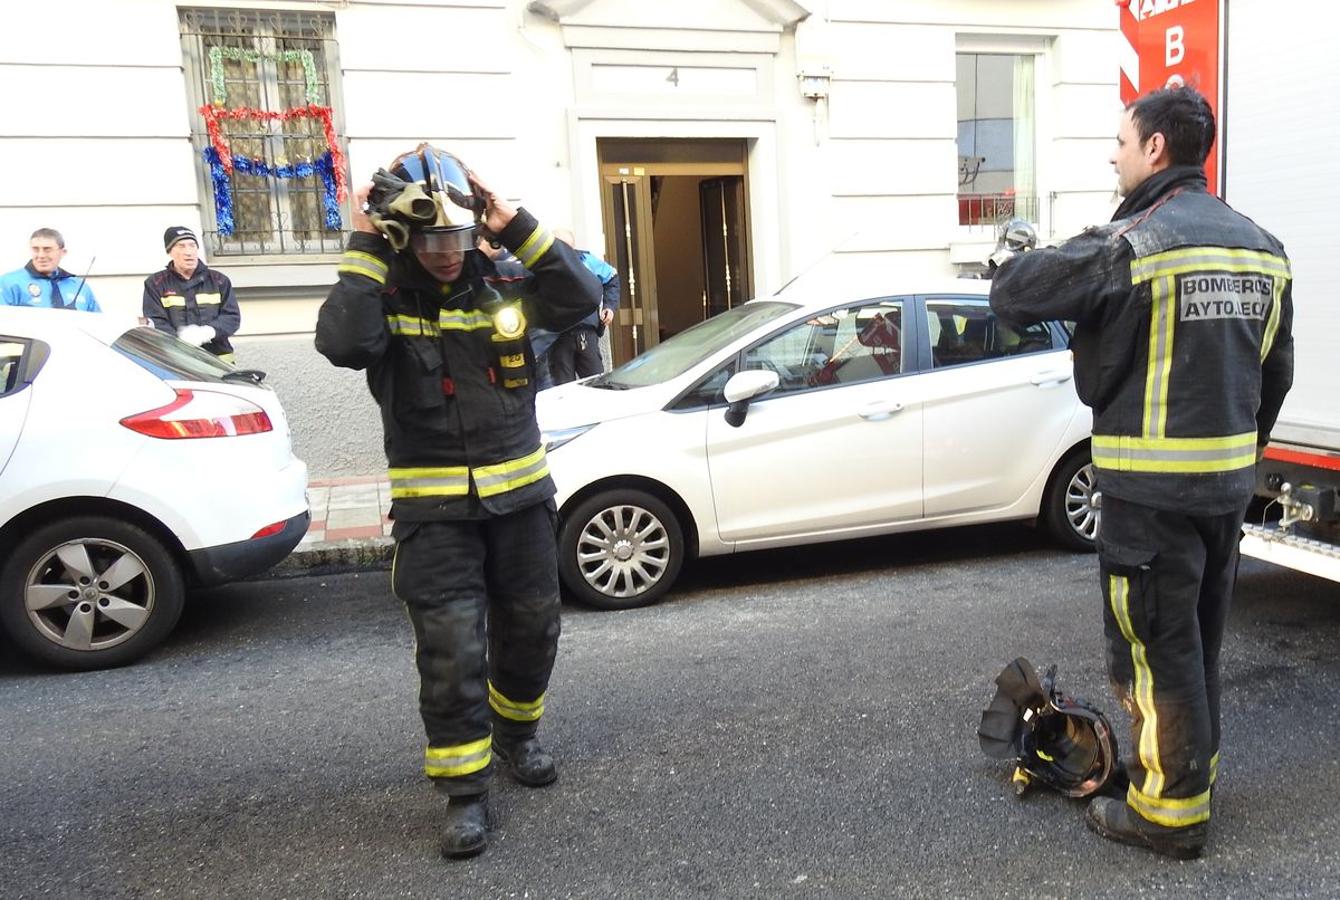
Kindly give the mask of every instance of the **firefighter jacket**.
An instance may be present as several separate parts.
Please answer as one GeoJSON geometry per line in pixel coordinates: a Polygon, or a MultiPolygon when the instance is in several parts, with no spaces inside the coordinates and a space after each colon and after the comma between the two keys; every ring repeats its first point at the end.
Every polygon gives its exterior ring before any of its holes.
{"type": "Polygon", "coordinates": [[[240,328],[240,311],[230,279],[223,274],[206,266],[199,260],[190,278],[183,278],[171,263],[145,280],[142,301],[143,315],[153,321],[155,328],[174,335],[185,325],[208,325],[215,329],[216,337],[203,345],[204,349],[216,355],[232,353],[233,349],[229,339],[240,328]]]}
{"type": "Polygon", "coordinates": [[[526,328],[533,325],[561,331],[587,316],[600,302],[600,284],[565,243],[556,240],[522,208],[499,237],[529,272],[502,277],[482,253],[470,250],[458,280],[446,285],[426,274],[411,251],[396,254],[380,235],[354,232],[339,267],[339,279],[318,313],[315,348],[337,366],[367,371],[368,385],[380,408],[390,469],[392,517],[400,521],[475,519],[507,514],[549,499],[555,493],[535,416],[535,368],[526,328]]]}
{"type": "Polygon", "coordinates": [[[990,304],[999,316],[1024,325],[1050,318],[1075,322],[1072,346],[1078,395],[1093,411],[1092,457],[1101,491],[1123,499],[1192,515],[1217,515],[1242,507],[1253,491],[1258,447],[1266,444],[1293,376],[1291,271],[1281,243],[1208,192],[1200,167],[1175,166],[1152,175],[1127,198],[1110,224],[1090,229],[1056,247],[1026,252],[1006,262],[993,278],[990,304]]]}

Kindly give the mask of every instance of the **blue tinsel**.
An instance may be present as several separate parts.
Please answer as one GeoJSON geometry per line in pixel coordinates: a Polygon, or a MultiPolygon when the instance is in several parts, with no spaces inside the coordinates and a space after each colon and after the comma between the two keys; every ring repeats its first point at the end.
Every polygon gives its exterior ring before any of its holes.
{"type": "MultiPolygon", "coordinates": [[[[285,178],[307,178],[318,174],[322,183],[322,198],[325,226],[327,230],[338,231],[343,226],[337,195],[332,157],[329,151],[314,160],[272,167],[265,160],[235,155],[232,160],[235,173],[264,177],[285,178]]],[[[216,150],[210,145],[204,149],[203,155],[209,165],[214,186],[216,214],[219,235],[229,237],[235,229],[230,181],[216,150]]]]}
{"type": "Polygon", "coordinates": [[[216,150],[211,146],[207,146],[202,153],[209,166],[214,189],[214,197],[218,232],[220,236],[227,237],[233,234],[235,227],[230,181],[216,150]]]}

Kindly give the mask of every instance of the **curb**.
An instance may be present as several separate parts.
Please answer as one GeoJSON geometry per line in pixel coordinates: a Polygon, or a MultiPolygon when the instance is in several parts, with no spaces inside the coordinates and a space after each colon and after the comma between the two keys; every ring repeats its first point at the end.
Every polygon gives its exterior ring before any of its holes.
{"type": "Polygon", "coordinates": [[[316,574],[333,574],[364,570],[383,570],[390,567],[394,551],[394,541],[389,537],[376,537],[367,539],[323,542],[301,545],[293,550],[290,555],[265,572],[258,575],[255,579],[265,579],[304,576],[316,574]]]}

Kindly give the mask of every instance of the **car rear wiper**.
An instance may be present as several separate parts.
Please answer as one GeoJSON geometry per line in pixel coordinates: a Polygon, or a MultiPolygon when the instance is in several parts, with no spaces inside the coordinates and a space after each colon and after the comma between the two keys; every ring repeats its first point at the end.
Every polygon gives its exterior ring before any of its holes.
{"type": "Polygon", "coordinates": [[[222,381],[241,381],[256,385],[261,385],[266,377],[266,373],[260,370],[252,369],[238,369],[226,373],[221,376],[222,381]]]}

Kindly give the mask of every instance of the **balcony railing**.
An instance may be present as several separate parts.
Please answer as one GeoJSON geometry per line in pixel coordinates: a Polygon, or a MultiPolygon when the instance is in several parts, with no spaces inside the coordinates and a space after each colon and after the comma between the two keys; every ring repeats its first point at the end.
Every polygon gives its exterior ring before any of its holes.
{"type": "Polygon", "coordinates": [[[991,228],[1012,218],[1021,218],[1034,223],[1038,222],[1038,200],[1036,196],[1009,191],[1000,193],[958,193],[959,224],[991,228]]]}

